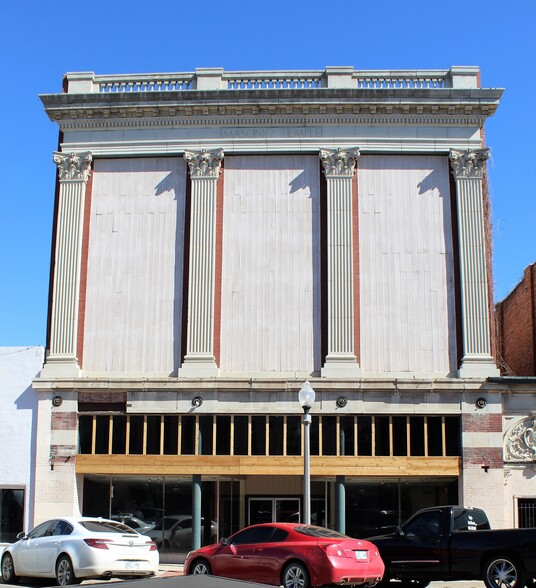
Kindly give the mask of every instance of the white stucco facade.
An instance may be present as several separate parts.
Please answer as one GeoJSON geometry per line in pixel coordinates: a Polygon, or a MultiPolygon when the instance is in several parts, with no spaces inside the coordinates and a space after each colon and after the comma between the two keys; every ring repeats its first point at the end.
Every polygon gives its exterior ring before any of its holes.
{"type": "MultiPolygon", "coordinates": [[[[35,457],[38,430],[37,419],[39,395],[32,387],[32,380],[39,374],[44,362],[44,348],[40,346],[29,347],[0,347],[0,396],[2,400],[2,407],[0,411],[0,490],[24,490],[24,502],[20,506],[23,512],[23,527],[19,531],[26,530],[33,525],[34,515],[35,457]]],[[[3,512],[1,518],[7,518],[7,513],[3,512]]]]}

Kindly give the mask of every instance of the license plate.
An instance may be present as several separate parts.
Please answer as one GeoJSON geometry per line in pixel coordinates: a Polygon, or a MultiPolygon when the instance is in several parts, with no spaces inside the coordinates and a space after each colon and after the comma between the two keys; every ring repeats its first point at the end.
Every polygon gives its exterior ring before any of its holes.
{"type": "Polygon", "coordinates": [[[356,560],[367,560],[367,551],[363,550],[356,550],[355,552],[356,560]]]}
{"type": "Polygon", "coordinates": [[[126,561],[125,564],[125,568],[128,569],[139,569],[139,562],[135,561],[126,561]]]}

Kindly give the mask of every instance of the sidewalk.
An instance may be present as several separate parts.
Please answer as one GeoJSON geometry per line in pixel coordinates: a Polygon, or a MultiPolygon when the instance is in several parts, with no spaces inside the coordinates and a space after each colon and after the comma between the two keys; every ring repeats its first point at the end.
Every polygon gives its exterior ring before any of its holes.
{"type": "Polygon", "coordinates": [[[183,564],[179,563],[160,563],[158,572],[156,577],[164,577],[183,576],[183,564]]]}

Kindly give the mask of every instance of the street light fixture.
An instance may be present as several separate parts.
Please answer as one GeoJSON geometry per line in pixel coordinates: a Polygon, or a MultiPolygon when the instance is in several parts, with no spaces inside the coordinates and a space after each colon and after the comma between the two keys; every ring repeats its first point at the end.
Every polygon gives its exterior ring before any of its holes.
{"type": "Polygon", "coordinates": [[[310,411],[315,399],[315,392],[308,381],[305,381],[299,392],[298,398],[304,412],[303,425],[304,423],[304,483],[303,498],[304,502],[303,509],[303,524],[310,524],[311,520],[310,511],[311,504],[310,495],[310,430],[311,418],[310,411]]]}

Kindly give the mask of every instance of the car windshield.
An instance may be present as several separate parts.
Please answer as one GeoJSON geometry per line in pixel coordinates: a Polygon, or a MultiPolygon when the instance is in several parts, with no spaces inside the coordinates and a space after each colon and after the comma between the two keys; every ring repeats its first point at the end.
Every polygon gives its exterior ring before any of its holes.
{"type": "Polygon", "coordinates": [[[342,534],[336,531],[322,527],[315,526],[311,525],[304,525],[295,527],[295,531],[304,535],[321,538],[328,538],[347,539],[351,539],[346,535],[342,534]]]}
{"type": "Polygon", "coordinates": [[[100,533],[108,533],[135,534],[136,532],[129,527],[125,525],[118,522],[111,522],[95,520],[83,520],[85,521],[80,521],[80,525],[86,529],[91,532],[100,533]]]}

